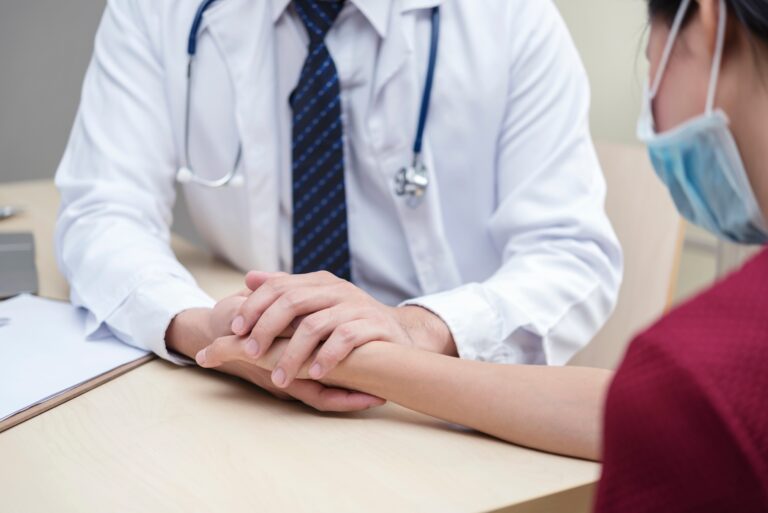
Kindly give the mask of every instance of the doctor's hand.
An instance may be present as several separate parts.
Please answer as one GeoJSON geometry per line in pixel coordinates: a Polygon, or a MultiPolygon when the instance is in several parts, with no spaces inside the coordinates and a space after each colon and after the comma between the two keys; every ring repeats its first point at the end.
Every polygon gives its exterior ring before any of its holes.
{"type": "MultiPolygon", "coordinates": [[[[217,370],[239,377],[256,385],[282,400],[296,400],[320,411],[347,412],[363,410],[384,404],[383,400],[370,395],[327,386],[313,380],[296,380],[287,388],[279,389],[271,382],[271,372],[249,362],[233,362],[221,366],[217,370]]],[[[213,309],[193,309],[182,312],[176,316],[169,327],[166,337],[168,348],[179,353],[192,357],[202,348],[215,341],[225,340],[233,336],[230,327],[233,318],[252,291],[246,289],[218,302],[213,309]]]]}
{"type": "Polygon", "coordinates": [[[272,372],[272,383],[282,389],[291,385],[304,364],[308,364],[310,378],[320,380],[355,348],[372,341],[383,341],[407,345],[434,352],[456,355],[456,348],[448,328],[440,318],[428,310],[416,306],[392,307],[381,304],[356,286],[327,272],[293,275],[278,273],[249,272],[245,283],[253,292],[242,304],[231,325],[232,332],[238,336],[218,342],[199,352],[196,358],[199,366],[214,367],[233,361],[255,362],[268,351],[277,338],[293,331],[290,340],[272,372]]]}
{"type": "Polygon", "coordinates": [[[386,401],[377,397],[363,393],[329,386],[310,379],[296,379],[287,388],[279,389],[272,384],[269,366],[270,362],[260,360],[258,364],[242,362],[235,362],[229,363],[219,368],[225,372],[242,378],[267,391],[279,399],[286,400],[297,400],[319,411],[328,412],[350,412],[364,410],[383,405],[386,401]]]}

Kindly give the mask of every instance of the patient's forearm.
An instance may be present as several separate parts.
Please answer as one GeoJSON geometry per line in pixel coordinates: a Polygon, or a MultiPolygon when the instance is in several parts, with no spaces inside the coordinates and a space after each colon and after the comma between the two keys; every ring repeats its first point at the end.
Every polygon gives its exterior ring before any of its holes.
{"type": "Polygon", "coordinates": [[[605,370],[571,367],[549,367],[493,364],[470,361],[429,353],[387,343],[372,343],[357,349],[328,376],[328,381],[337,386],[354,389],[387,399],[409,408],[449,421],[465,425],[514,443],[552,452],[590,459],[599,459],[602,406],[605,393],[612,374],[605,370]]]}

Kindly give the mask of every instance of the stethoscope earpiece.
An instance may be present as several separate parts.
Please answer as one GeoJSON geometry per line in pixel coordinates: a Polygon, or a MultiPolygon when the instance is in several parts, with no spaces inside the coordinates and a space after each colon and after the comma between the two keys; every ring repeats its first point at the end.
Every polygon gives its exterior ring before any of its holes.
{"type": "Polygon", "coordinates": [[[186,184],[192,182],[194,178],[192,171],[188,167],[184,166],[178,170],[176,177],[177,181],[182,184],[186,184]]]}

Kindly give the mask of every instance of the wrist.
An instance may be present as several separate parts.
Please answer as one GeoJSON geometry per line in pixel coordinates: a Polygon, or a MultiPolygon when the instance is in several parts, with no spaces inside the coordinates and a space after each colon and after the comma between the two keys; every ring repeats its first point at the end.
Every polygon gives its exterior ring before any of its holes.
{"type": "Polygon", "coordinates": [[[213,341],[213,337],[210,331],[210,318],[212,310],[207,308],[196,308],[183,311],[176,315],[170,323],[166,332],[165,340],[167,349],[183,355],[193,359],[198,351],[208,345],[213,341]]]}
{"type": "Polygon", "coordinates": [[[382,367],[386,367],[387,362],[398,361],[398,351],[407,351],[408,347],[386,342],[371,342],[356,348],[324,377],[322,381],[324,385],[355,390],[360,390],[370,383],[380,381],[379,373],[382,367]]]}
{"type": "Polygon", "coordinates": [[[401,324],[411,338],[415,347],[421,350],[453,356],[458,356],[458,352],[451,332],[447,325],[439,316],[427,309],[416,305],[408,305],[397,308],[401,324]]]}

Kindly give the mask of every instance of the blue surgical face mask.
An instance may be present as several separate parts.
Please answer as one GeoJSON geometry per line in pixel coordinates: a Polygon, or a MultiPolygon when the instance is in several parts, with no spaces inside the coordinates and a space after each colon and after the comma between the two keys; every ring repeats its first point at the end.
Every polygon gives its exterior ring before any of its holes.
{"type": "Polygon", "coordinates": [[[683,0],[671,30],[654,83],[645,90],[643,110],[638,125],[638,136],[648,147],[651,160],[657,174],[666,185],[680,213],[689,221],[733,242],[749,244],[765,244],[768,240],[768,229],[751,187],[739,151],[729,127],[729,121],[724,112],[713,108],[724,44],[727,11],[724,0],[720,0],[720,10],[717,45],[714,58],[705,113],[668,132],[657,134],[653,117],[652,102],[657,93],[685,15],[691,0],[683,0]]]}

